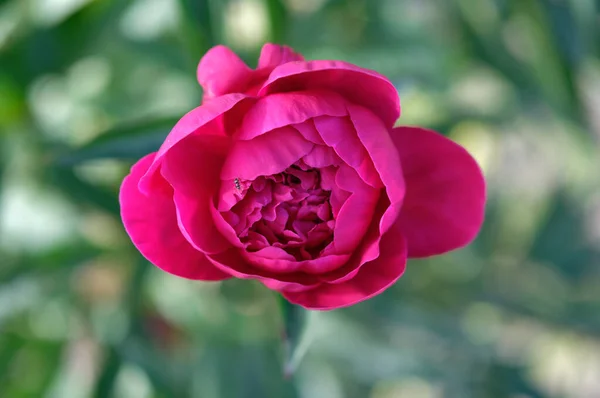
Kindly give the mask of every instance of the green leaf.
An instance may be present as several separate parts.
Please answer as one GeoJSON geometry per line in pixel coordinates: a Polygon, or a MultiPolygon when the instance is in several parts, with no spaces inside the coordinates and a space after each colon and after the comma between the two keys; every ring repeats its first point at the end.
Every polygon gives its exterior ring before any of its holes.
{"type": "Polygon", "coordinates": [[[64,245],[56,246],[44,251],[37,253],[21,253],[9,255],[10,254],[0,252],[3,259],[3,266],[0,270],[0,283],[4,283],[26,275],[59,275],[62,269],[70,274],[74,268],[81,264],[94,259],[102,253],[101,249],[82,240],[74,240],[64,245]]]}
{"type": "Polygon", "coordinates": [[[118,374],[121,368],[122,362],[121,358],[117,352],[112,346],[107,349],[108,353],[108,356],[105,360],[104,365],[94,389],[93,397],[97,398],[110,397],[113,393],[118,374]]]}
{"type": "Polygon", "coordinates": [[[99,186],[94,185],[81,179],[73,170],[65,167],[58,167],[49,167],[45,174],[47,180],[69,197],[78,205],[90,205],[101,209],[115,215],[119,214],[119,207],[118,198],[116,192],[111,191],[99,186]]]}
{"type": "MultiPolygon", "coordinates": [[[[146,360],[150,353],[146,348],[141,355],[136,355],[136,350],[131,351],[128,347],[129,344],[146,344],[144,333],[142,306],[143,287],[150,268],[146,260],[140,256],[130,277],[123,300],[122,305],[127,315],[129,327],[126,336],[118,345],[107,347],[107,354],[98,378],[94,387],[93,398],[100,398],[112,396],[118,376],[124,362],[128,360],[133,363],[146,360]]],[[[153,377],[151,381],[156,390],[166,390],[167,396],[172,396],[173,392],[164,380],[153,377]]],[[[148,370],[146,361],[140,367],[149,375],[153,375],[152,370],[148,370]]],[[[160,361],[153,361],[160,363],[164,362],[165,358],[160,358],[160,361]]]]}
{"type": "Polygon", "coordinates": [[[271,32],[271,40],[277,43],[284,44],[287,28],[289,21],[287,10],[284,4],[281,0],[266,0],[266,4],[268,12],[270,26],[271,32]]]}
{"type": "Polygon", "coordinates": [[[298,398],[299,394],[293,380],[286,380],[280,377],[277,373],[279,369],[279,351],[270,339],[265,341],[223,342],[215,342],[212,338],[210,344],[196,348],[196,359],[192,377],[194,381],[193,393],[188,396],[197,397],[226,397],[245,398],[266,397],[289,398],[298,398]]]}
{"type": "Polygon", "coordinates": [[[2,333],[4,334],[0,334],[0,385],[6,385],[8,377],[10,374],[10,369],[15,357],[21,348],[26,345],[26,340],[20,336],[16,334],[2,333]]]}
{"type": "Polygon", "coordinates": [[[147,122],[119,126],[104,133],[95,139],[79,148],[59,155],[55,158],[55,163],[62,166],[69,166],[81,163],[89,160],[102,159],[115,159],[136,160],[149,153],[156,151],[160,146],[170,131],[177,122],[179,118],[166,118],[147,122]]]}
{"type": "Polygon", "coordinates": [[[302,358],[306,352],[308,342],[305,338],[309,315],[308,311],[301,307],[290,303],[282,297],[280,297],[282,315],[284,324],[282,336],[284,353],[283,369],[283,373],[286,378],[290,378],[294,373],[302,358]]]}
{"type": "MultiPolygon", "coordinates": [[[[184,38],[187,40],[193,40],[198,50],[205,51],[210,47],[216,44],[216,38],[219,32],[215,31],[218,27],[218,20],[216,24],[213,17],[214,11],[214,4],[209,0],[179,0],[180,6],[183,11],[182,21],[184,26],[182,30],[187,33],[195,30],[197,38],[184,38]]],[[[199,54],[190,53],[190,55],[198,56],[199,54]]]]}

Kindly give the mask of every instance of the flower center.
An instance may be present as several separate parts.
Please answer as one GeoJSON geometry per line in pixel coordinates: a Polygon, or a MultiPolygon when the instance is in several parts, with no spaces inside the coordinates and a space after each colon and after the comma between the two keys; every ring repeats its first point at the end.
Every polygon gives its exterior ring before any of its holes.
{"type": "Polygon", "coordinates": [[[261,176],[252,181],[238,180],[235,194],[239,200],[228,212],[224,213],[224,218],[229,222],[248,251],[255,252],[270,247],[280,248],[299,261],[317,258],[326,247],[332,242],[335,223],[330,204],[330,191],[322,187],[320,170],[309,167],[300,161],[281,173],[268,176],[261,176]]]}

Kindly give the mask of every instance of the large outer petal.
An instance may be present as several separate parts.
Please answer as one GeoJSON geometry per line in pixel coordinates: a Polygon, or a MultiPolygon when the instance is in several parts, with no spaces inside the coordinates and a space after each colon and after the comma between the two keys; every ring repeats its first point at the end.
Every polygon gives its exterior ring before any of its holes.
{"type": "Polygon", "coordinates": [[[211,135],[219,137],[228,137],[228,132],[226,127],[227,123],[226,117],[230,116],[234,118],[238,117],[238,112],[244,111],[243,106],[245,102],[251,103],[252,99],[242,94],[230,94],[218,97],[184,115],[173,128],[161,146],[148,170],[140,180],[139,186],[142,192],[148,192],[155,179],[161,180],[156,177],[156,172],[160,167],[164,155],[174,146],[179,142],[192,134],[205,135],[211,135]]]}
{"type": "Polygon", "coordinates": [[[298,61],[284,64],[275,68],[258,94],[264,96],[271,93],[322,89],[338,93],[354,103],[367,107],[382,119],[384,123],[388,128],[392,127],[400,115],[400,104],[397,90],[387,78],[375,72],[341,61],[314,61],[302,62],[298,61]]]}
{"type": "Polygon", "coordinates": [[[241,140],[252,140],[258,136],[274,129],[305,122],[309,119],[321,116],[347,116],[346,100],[335,92],[317,91],[309,91],[272,94],[259,99],[257,103],[251,107],[245,115],[242,125],[235,138],[241,140]]]}
{"type": "Polygon", "coordinates": [[[263,46],[256,71],[251,69],[230,49],[222,45],[215,46],[208,51],[201,60],[197,69],[197,78],[204,91],[204,100],[206,101],[225,94],[236,93],[256,94],[272,70],[279,65],[289,62],[305,60],[302,56],[289,47],[268,43],[263,46]]]}
{"type": "Polygon", "coordinates": [[[222,45],[218,45],[210,49],[202,58],[197,69],[197,77],[199,84],[203,87],[205,100],[222,95],[235,92],[239,93],[244,91],[252,78],[253,72],[232,50],[222,45]]]}
{"type": "Polygon", "coordinates": [[[321,285],[314,289],[303,291],[282,291],[283,296],[291,302],[309,309],[318,310],[327,310],[349,306],[365,300],[381,293],[399,279],[405,270],[407,257],[407,245],[398,227],[394,226],[382,237],[378,257],[362,266],[354,277],[341,283],[321,285]]]}
{"type": "Polygon", "coordinates": [[[177,144],[165,155],[161,173],[174,189],[174,198],[179,226],[183,234],[193,247],[205,253],[219,253],[232,246],[221,234],[215,232],[215,224],[210,209],[211,201],[220,186],[219,171],[223,164],[230,142],[229,138],[203,135],[191,135],[177,144]]]}
{"type": "Polygon", "coordinates": [[[466,245],[475,238],[483,222],[486,195],[484,178],[478,165],[465,149],[436,132],[416,127],[400,127],[393,130],[392,138],[400,156],[407,188],[405,199],[397,222],[407,240],[409,257],[424,257],[443,253],[466,245]]]}
{"type": "Polygon", "coordinates": [[[205,280],[217,280],[228,279],[230,275],[215,268],[201,252],[195,250],[186,240],[181,233],[178,227],[172,196],[167,183],[162,180],[162,189],[154,190],[145,195],[138,190],[138,181],[152,163],[155,153],[143,157],[133,166],[130,173],[124,180],[121,186],[120,194],[121,216],[126,230],[135,246],[149,261],[165,271],[183,278],[205,280]]]}
{"type": "Polygon", "coordinates": [[[258,69],[267,68],[273,68],[284,63],[296,61],[303,61],[304,59],[302,55],[296,52],[291,48],[287,46],[283,46],[270,43],[266,43],[262,48],[258,63],[258,69]]]}

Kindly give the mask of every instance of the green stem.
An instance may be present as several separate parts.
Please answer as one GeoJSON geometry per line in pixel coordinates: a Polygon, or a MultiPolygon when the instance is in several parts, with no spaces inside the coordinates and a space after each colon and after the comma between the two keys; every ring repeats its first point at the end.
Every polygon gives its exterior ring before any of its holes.
{"type": "Polygon", "coordinates": [[[282,340],[284,353],[283,368],[283,374],[285,378],[291,378],[297,367],[305,351],[305,347],[301,344],[305,333],[308,317],[308,311],[301,307],[292,304],[280,296],[279,300],[282,314],[283,322],[282,340]]]}

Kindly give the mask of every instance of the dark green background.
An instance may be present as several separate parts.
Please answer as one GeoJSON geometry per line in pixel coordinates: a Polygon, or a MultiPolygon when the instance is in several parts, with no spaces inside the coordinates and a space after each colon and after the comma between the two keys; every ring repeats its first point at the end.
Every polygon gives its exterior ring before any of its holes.
{"type": "Polygon", "coordinates": [[[158,397],[379,398],[469,398],[600,397],[600,158],[597,153],[600,130],[600,2],[592,0],[229,0],[2,0],[0,12],[0,398],[158,397]],[[149,265],[135,252],[118,219],[118,185],[134,160],[157,147],[177,118],[200,103],[201,91],[195,80],[195,68],[202,54],[217,42],[231,46],[253,67],[263,41],[286,42],[313,59],[343,59],[385,74],[397,85],[403,107],[401,122],[435,128],[467,147],[483,167],[489,186],[487,220],[480,236],[469,248],[425,261],[410,261],[405,276],[384,294],[349,309],[311,314],[307,340],[311,344],[292,381],[281,379],[281,319],[275,294],[255,282],[197,283],[174,278],[149,265]]]}

